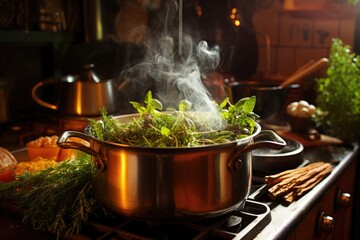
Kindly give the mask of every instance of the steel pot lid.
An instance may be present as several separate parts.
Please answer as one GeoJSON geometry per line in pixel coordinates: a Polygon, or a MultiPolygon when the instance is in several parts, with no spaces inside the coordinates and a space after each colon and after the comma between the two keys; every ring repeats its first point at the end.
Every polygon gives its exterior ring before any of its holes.
{"type": "Polygon", "coordinates": [[[272,149],[268,148],[256,149],[252,151],[253,159],[253,170],[257,172],[257,176],[260,173],[270,174],[280,172],[289,169],[295,168],[302,164],[304,160],[303,154],[304,146],[299,142],[295,140],[284,138],[286,145],[285,147],[279,150],[272,149]]]}
{"type": "Polygon", "coordinates": [[[286,145],[285,147],[279,150],[273,149],[257,149],[253,150],[253,156],[260,157],[271,157],[275,158],[289,156],[295,155],[303,152],[304,148],[302,144],[299,142],[295,140],[289,139],[284,138],[286,145]]]}

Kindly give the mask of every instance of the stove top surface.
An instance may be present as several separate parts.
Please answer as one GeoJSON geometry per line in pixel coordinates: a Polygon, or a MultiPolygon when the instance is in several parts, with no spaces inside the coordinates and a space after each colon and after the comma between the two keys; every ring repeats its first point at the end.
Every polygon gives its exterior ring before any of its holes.
{"type": "Polygon", "coordinates": [[[100,239],[104,240],[111,239],[115,240],[119,239],[152,240],[159,240],[172,239],[176,240],[193,239],[219,239],[253,239],[271,220],[270,208],[266,204],[247,199],[242,210],[235,211],[221,217],[196,222],[186,223],[162,223],[160,224],[122,218],[110,219],[92,219],[80,234],[71,236],[71,239],[77,240],[88,239],[100,239]]]}

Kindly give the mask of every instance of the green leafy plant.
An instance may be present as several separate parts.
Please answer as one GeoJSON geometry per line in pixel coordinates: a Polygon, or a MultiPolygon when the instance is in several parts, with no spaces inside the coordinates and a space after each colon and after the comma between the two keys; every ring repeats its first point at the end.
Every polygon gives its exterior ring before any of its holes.
{"type": "Polygon", "coordinates": [[[17,180],[9,183],[0,183],[0,202],[5,199],[14,201],[20,207],[24,207],[25,211],[23,221],[32,225],[34,229],[54,233],[58,239],[63,235],[69,236],[80,231],[82,227],[88,220],[90,216],[105,216],[109,214],[106,210],[99,205],[95,199],[93,188],[94,188],[92,180],[96,173],[95,169],[89,155],[84,155],[75,159],[65,161],[58,165],[36,173],[25,173],[17,177],[17,180]]]}
{"type": "Polygon", "coordinates": [[[145,96],[144,105],[137,102],[130,102],[139,113],[139,117],[134,117],[130,122],[119,122],[115,119],[107,115],[106,108],[101,110],[102,115],[101,120],[90,120],[91,129],[93,136],[101,140],[129,145],[135,146],[158,147],[185,147],[228,142],[248,136],[254,132],[256,125],[255,121],[259,116],[252,112],[255,106],[256,100],[255,96],[242,99],[235,104],[230,103],[228,97],[218,105],[215,101],[214,104],[218,111],[216,114],[208,113],[200,113],[191,111],[192,104],[186,100],[179,101],[178,109],[171,108],[164,112],[160,101],[152,97],[151,90],[145,96]]]}
{"type": "Polygon", "coordinates": [[[360,138],[360,57],[351,52],[351,47],[343,44],[343,42],[339,39],[335,38],[332,42],[329,59],[329,65],[326,78],[317,79],[317,94],[316,101],[317,107],[321,110],[322,114],[317,115],[315,119],[317,123],[321,125],[327,132],[333,135],[349,142],[358,141],[360,138]]]}
{"type": "Polygon", "coordinates": [[[349,5],[356,6],[359,2],[359,0],[346,0],[346,1],[349,5]]]}

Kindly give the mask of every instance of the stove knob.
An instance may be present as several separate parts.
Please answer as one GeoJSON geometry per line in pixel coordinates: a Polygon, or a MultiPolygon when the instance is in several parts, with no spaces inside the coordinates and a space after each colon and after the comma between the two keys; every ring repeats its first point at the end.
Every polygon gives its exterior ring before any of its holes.
{"type": "Polygon", "coordinates": [[[319,216],[317,230],[316,229],[317,235],[321,235],[323,233],[330,233],[334,227],[335,220],[334,219],[332,216],[327,215],[323,212],[321,212],[319,216]]]}
{"type": "Polygon", "coordinates": [[[336,203],[336,208],[338,209],[345,208],[349,206],[351,202],[351,194],[349,193],[344,192],[340,190],[339,190],[337,194],[336,203]]]}

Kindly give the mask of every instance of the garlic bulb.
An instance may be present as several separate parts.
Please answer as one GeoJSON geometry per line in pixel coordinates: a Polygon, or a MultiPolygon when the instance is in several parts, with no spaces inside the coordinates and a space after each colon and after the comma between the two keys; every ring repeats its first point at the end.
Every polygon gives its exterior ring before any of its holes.
{"type": "Polygon", "coordinates": [[[316,107],[313,105],[304,100],[299,100],[301,101],[290,103],[287,107],[287,112],[290,116],[304,118],[309,118],[316,113],[316,107]]]}

